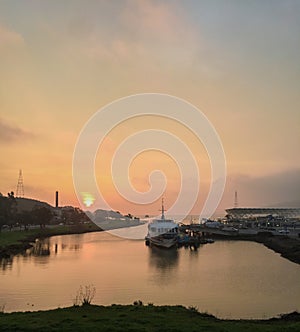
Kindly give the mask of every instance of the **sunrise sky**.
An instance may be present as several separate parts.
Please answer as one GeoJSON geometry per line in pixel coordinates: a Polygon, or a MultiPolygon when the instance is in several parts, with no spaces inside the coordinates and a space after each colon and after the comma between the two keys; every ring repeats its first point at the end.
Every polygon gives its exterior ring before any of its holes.
{"type": "MultiPolygon", "coordinates": [[[[186,100],[200,109],[214,125],[223,143],[227,164],[227,183],[219,211],[233,206],[234,190],[238,190],[239,206],[300,206],[300,60],[300,2],[287,0],[219,1],[166,1],[142,0],[104,1],[0,0],[0,190],[3,194],[16,189],[19,169],[23,170],[25,196],[46,201],[53,205],[55,190],[60,191],[60,205],[78,205],[72,181],[72,158],[75,144],[82,127],[97,110],[116,99],[137,93],[152,92],[170,94],[186,100]]],[[[157,157],[154,152],[139,157],[134,169],[133,184],[142,191],[147,189],[146,164],[151,172],[151,165],[165,169],[169,178],[166,194],[169,203],[175,199],[178,186],[178,172],[171,159],[157,157]]],[[[99,169],[103,192],[114,208],[125,213],[149,214],[157,212],[157,202],[147,208],[135,206],[119,199],[109,184],[106,161],[99,169]]],[[[207,159],[194,143],[189,132],[183,138],[191,146],[199,163],[207,167],[207,159]]],[[[183,136],[183,131],[174,124],[163,123],[159,125],[183,136]]],[[[143,126],[143,122],[127,124],[128,131],[143,126]]],[[[108,139],[105,153],[112,155],[114,146],[108,139]]],[[[202,181],[209,181],[209,173],[202,181]]]]}

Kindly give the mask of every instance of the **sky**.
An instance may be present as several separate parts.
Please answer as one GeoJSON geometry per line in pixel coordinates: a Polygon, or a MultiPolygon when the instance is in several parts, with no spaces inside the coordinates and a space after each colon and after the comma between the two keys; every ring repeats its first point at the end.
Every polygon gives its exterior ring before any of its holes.
{"type": "MultiPolygon", "coordinates": [[[[119,98],[141,93],[163,93],[182,98],[200,109],[214,126],[222,142],[227,162],[227,179],[224,194],[218,209],[220,213],[234,205],[234,190],[238,190],[238,206],[300,206],[300,156],[299,152],[300,134],[300,2],[289,0],[218,1],[212,0],[163,1],[149,0],[98,1],[0,0],[0,193],[16,191],[19,169],[23,171],[25,196],[54,203],[55,190],[60,191],[60,205],[79,205],[72,181],[72,161],[75,144],[84,125],[96,111],[119,98]]],[[[160,204],[156,201],[147,206],[138,206],[120,198],[109,180],[109,158],[117,144],[109,144],[114,134],[120,143],[132,130],[154,123],[142,119],[139,123],[127,123],[127,129],[116,128],[105,141],[104,155],[97,156],[97,163],[102,160],[97,169],[101,191],[114,210],[136,214],[155,214],[160,204]]],[[[168,182],[165,194],[168,206],[174,202],[180,186],[179,173],[173,160],[153,151],[138,157],[133,167],[131,179],[134,186],[141,191],[148,190],[148,173],[158,167],[165,171],[168,182]]],[[[202,147],[196,146],[189,132],[182,138],[191,148],[199,166],[205,169],[202,177],[204,185],[197,203],[201,205],[205,199],[210,181],[208,159],[202,147]]],[[[183,130],[163,121],[158,125],[180,136],[183,130]]]]}

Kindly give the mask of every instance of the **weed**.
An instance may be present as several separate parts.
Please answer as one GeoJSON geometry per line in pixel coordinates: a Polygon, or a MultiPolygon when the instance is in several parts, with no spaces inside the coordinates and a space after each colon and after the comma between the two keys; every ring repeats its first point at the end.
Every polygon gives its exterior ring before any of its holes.
{"type": "Polygon", "coordinates": [[[90,305],[95,295],[96,291],[96,289],[94,285],[87,285],[83,287],[84,286],[80,285],[79,289],[76,294],[76,295],[73,300],[73,306],[88,305],[90,305]]]}
{"type": "Polygon", "coordinates": [[[199,311],[198,312],[198,307],[196,306],[189,306],[188,309],[189,311],[198,313],[199,311]]]}
{"type": "Polygon", "coordinates": [[[1,306],[0,304],[0,313],[4,313],[5,308],[6,304],[2,304],[1,306]]]}
{"type": "Polygon", "coordinates": [[[138,306],[143,306],[143,302],[141,300],[137,300],[133,302],[133,305],[138,306]]]}

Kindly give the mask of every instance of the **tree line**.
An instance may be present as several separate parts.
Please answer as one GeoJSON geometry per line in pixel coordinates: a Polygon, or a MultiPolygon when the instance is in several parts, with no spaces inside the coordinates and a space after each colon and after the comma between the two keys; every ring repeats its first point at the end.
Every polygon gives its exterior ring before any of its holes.
{"type": "Polygon", "coordinates": [[[89,220],[88,218],[82,210],[78,208],[70,207],[62,208],[57,216],[52,208],[44,206],[36,205],[32,210],[28,211],[18,211],[17,201],[15,195],[14,197],[14,192],[9,192],[6,197],[0,193],[0,233],[4,226],[11,229],[16,226],[23,227],[26,231],[30,225],[38,225],[42,228],[45,228],[46,225],[51,223],[55,224],[61,222],[65,224],[76,224],[84,222],[89,220]]]}
{"type": "Polygon", "coordinates": [[[23,226],[26,231],[29,225],[40,225],[41,228],[45,227],[45,225],[49,223],[53,217],[53,213],[49,208],[41,206],[36,206],[30,211],[23,211],[19,212],[17,208],[17,201],[14,195],[14,192],[10,192],[6,197],[0,193],[0,232],[5,225],[11,229],[15,226],[23,226]]]}

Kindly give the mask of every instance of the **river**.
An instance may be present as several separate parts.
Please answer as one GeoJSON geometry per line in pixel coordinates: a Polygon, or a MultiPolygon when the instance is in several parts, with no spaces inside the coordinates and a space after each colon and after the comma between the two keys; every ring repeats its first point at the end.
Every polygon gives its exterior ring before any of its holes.
{"type": "Polygon", "coordinates": [[[192,306],[222,318],[268,318],[278,314],[296,310],[300,311],[300,266],[287,260],[258,243],[242,241],[219,241],[201,246],[197,251],[183,248],[176,250],[164,250],[146,247],[143,241],[127,240],[113,236],[106,232],[98,232],[76,235],[55,236],[38,243],[24,255],[15,256],[11,261],[1,261],[0,272],[0,307],[5,306],[5,312],[47,309],[72,305],[80,285],[95,285],[96,293],[92,303],[105,305],[114,304],[132,304],[136,299],[145,303],[192,306]]]}

